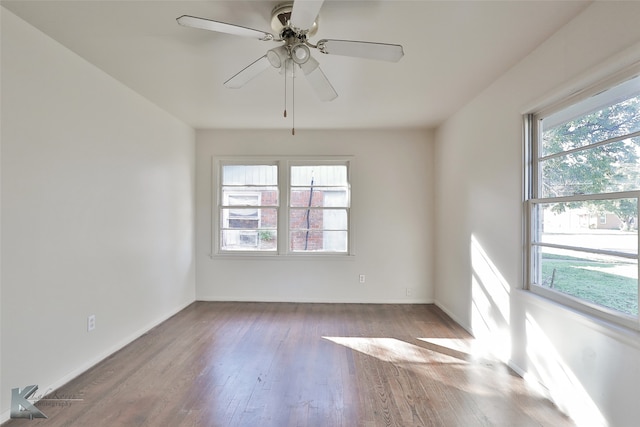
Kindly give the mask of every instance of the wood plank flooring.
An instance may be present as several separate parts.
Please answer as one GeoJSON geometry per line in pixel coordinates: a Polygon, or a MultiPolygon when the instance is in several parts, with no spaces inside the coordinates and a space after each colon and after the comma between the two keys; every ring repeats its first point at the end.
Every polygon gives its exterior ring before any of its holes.
{"type": "Polygon", "coordinates": [[[434,305],[396,305],[196,302],[55,392],[58,398],[83,399],[63,402],[54,400],[42,401],[37,405],[49,419],[11,420],[5,426],[110,426],[317,426],[321,427],[436,426],[569,426],[574,425],[548,401],[528,388],[523,380],[501,363],[473,354],[471,337],[434,305]]]}

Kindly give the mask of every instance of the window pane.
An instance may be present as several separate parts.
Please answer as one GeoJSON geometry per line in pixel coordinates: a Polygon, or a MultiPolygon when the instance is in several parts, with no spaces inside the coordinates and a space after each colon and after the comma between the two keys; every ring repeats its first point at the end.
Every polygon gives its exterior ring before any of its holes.
{"type": "Polygon", "coordinates": [[[231,193],[233,194],[228,194],[227,201],[226,205],[231,206],[258,206],[260,201],[259,194],[245,194],[231,193]]]}
{"type": "Polygon", "coordinates": [[[555,197],[582,194],[596,194],[606,192],[629,191],[640,189],[640,137],[636,137],[548,159],[540,163],[542,178],[541,197],[555,197]]]}
{"type": "Polygon", "coordinates": [[[228,186],[233,185],[247,186],[264,185],[266,186],[277,185],[278,179],[277,165],[222,165],[222,185],[228,186]]]}
{"type": "Polygon", "coordinates": [[[222,206],[278,206],[278,191],[277,187],[222,187],[222,206]]]}
{"type": "Polygon", "coordinates": [[[259,251],[275,251],[277,248],[277,230],[245,230],[247,229],[230,230],[226,229],[222,230],[221,249],[233,251],[234,250],[240,251],[244,250],[259,251]]]}
{"type": "Polygon", "coordinates": [[[637,254],[638,244],[637,211],[637,199],[620,199],[538,204],[539,226],[538,235],[534,237],[536,243],[544,243],[633,254],[637,254]]]}
{"type": "Polygon", "coordinates": [[[236,228],[240,229],[244,228],[255,229],[259,228],[259,211],[256,209],[230,209],[224,211],[228,216],[228,223],[227,228],[236,228]]]}
{"type": "Polygon", "coordinates": [[[345,189],[337,189],[333,187],[298,187],[291,190],[290,203],[291,207],[307,207],[311,206],[316,207],[349,207],[349,202],[348,191],[345,189]]]}
{"type": "Polygon", "coordinates": [[[313,185],[322,186],[348,186],[347,169],[347,165],[315,165],[311,166],[291,166],[291,177],[290,181],[292,186],[309,186],[313,185]]]}
{"type": "Polygon", "coordinates": [[[295,230],[304,230],[308,229],[317,230],[347,230],[348,221],[347,218],[347,211],[343,209],[290,209],[290,229],[295,230]]]}
{"type": "Polygon", "coordinates": [[[347,252],[347,231],[304,231],[300,230],[291,232],[291,243],[290,241],[291,250],[295,252],[302,252],[306,251],[313,252],[347,252]]]}
{"type": "Polygon", "coordinates": [[[277,209],[273,208],[223,208],[221,211],[221,228],[228,229],[275,229],[277,226],[277,209]]]}
{"type": "Polygon", "coordinates": [[[541,277],[538,285],[623,313],[634,316],[638,316],[638,269],[637,260],[632,260],[611,256],[591,254],[582,252],[543,247],[539,249],[541,269],[541,277]]]}
{"type": "Polygon", "coordinates": [[[626,135],[640,130],[640,76],[568,107],[542,120],[542,156],[569,150],[613,138],[626,135]]]}

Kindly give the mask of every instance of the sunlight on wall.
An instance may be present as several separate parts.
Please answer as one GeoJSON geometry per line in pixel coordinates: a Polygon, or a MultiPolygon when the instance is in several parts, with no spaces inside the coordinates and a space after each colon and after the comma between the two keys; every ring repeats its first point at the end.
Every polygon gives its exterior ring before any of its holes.
{"type": "Polygon", "coordinates": [[[590,397],[577,378],[562,360],[552,343],[531,315],[526,313],[527,354],[533,367],[543,383],[547,388],[553,400],[559,408],[573,418],[577,425],[600,426],[607,426],[606,421],[596,405],[590,397]]]}
{"type": "Polygon", "coordinates": [[[492,261],[476,238],[472,234],[471,239],[472,285],[472,308],[471,317],[473,333],[480,346],[484,345],[486,351],[492,353],[501,360],[508,361],[511,355],[511,343],[509,327],[510,319],[510,286],[492,261]]]}

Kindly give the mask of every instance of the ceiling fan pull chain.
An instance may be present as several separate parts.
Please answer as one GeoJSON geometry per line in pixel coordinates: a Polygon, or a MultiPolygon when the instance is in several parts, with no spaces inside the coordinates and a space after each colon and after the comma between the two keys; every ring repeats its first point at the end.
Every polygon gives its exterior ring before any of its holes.
{"type": "Polygon", "coordinates": [[[286,67],[285,65],[284,79],[284,118],[288,117],[287,116],[287,78],[286,67]]]}
{"type": "Polygon", "coordinates": [[[295,64],[292,63],[292,135],[295,135],[295,64]]]}

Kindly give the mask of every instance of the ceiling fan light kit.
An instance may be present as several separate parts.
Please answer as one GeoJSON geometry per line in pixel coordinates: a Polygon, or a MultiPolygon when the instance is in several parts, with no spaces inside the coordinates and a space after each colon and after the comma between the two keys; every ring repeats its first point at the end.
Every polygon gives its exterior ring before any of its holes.
{"type": "Polygon", "coordinates": [[[279,46],[268,51],[266,55],[271,65],[275,68],[281,68],[285,63],[289,56],[289,52],[286,46],[279,46]]]}
{"type": "Polygon", "coordinates": [[[290,55],[292,60],[297,64],[301,65],[305,63],[309,60],[310,56],[310,51],[308,47],[301,43],[299,43],[292,46],[290,55]]]}
{"type": "Polygon", "coordinates": [[[315,49],[324,54],[348,56],[394,62],[399,61],[404,54],[402,45],[359,41],[323,39],[314,44],[307,40],[318,32],[318,14],[325,0],[297,0],[276,6],[272,12],[271,27],[277,35],[250,28],[218,21],[186,15],[177,18],[177,22],[181,25],[194,28],[252,38],[262,41],[275,41],[283,44],[270,50],[226,81],[224,85],[229,88],[240,88],[271,66],[286,75],[295,76],[295,65],[299,67],[321,101],[331,101],[339,96],[320,67],[318,62],[311,54],[311,49],[315,49]]]}

